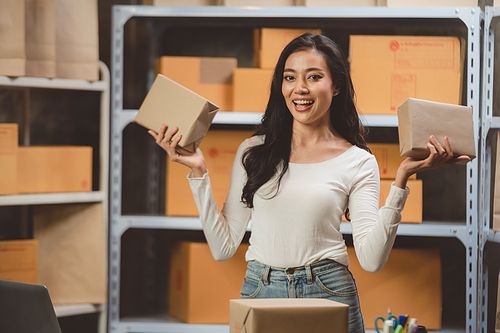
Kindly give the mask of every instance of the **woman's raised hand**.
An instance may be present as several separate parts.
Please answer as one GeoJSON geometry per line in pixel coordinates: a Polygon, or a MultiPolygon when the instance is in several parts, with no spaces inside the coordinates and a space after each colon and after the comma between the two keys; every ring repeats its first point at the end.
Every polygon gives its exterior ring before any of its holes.
{"type": "Polygon", "coordinates": [[[148,132],[155,140],[158,145],[166,151],[170,159],[174,162],[180,163],[192,169],[194,177],[198,178],[203,176],[207,171],[204,157],[200,149],[197,149],[196,152],[190,154],[186,154],[184,149],[180,155],[178,148],[178,144],[182,138],[182,135],[173,136],[178,132],[178,127],[175,127],[167,133],[167,126],[163,124],[158,134],[151,130],[148,132]]]}
{"type": "Polygon", "coordinates": [[[448,137],[444,137],[445,147],[442,147],[441,145],[434,136],[431,136],[427,145],[430,151],[430,155],[424,159],[406,158],[401,164],[398,170],[395,182],[395,185],[402,188],[405,188],[407,179],[415,173],[438,168],[439,167],[445,165],[450,165],[463,162],[470,162],[470,157],[465,155],[453,156],[451,145],[448,137]]]}

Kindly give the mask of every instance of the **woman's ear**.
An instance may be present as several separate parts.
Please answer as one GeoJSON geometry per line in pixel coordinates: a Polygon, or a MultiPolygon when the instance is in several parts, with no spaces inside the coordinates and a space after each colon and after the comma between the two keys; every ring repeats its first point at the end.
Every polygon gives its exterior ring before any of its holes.
{"type": "Polygon", "coordinates": [[[336,87],[334,87],[333,90],[333,96],[337,96],[339,93],[340,92],[338,88],[336,87]]]}

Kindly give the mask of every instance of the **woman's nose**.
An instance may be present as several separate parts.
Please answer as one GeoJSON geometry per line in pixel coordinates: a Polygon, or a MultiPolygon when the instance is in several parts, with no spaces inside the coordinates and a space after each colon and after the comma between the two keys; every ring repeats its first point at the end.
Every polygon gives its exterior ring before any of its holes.
{"type": "Polygon", "coordinates": [[[298,82],[297,83],[295,87],[295,93],[299,94],[303,94],[308,92],[308,89],[307,84],[304,79],[300,79],[296,81],[298,82]]]}

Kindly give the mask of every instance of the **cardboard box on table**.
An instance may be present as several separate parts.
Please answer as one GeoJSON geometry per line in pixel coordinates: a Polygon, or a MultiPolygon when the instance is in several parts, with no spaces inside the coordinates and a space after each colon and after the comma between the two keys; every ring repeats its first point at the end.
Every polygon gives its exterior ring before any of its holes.
{"type": "Polygon", "coordinates": [[[34,206],[33,210],[34,237],[39,243],[39,266],[38,283],[46,285],[50,292],[53,303],[58,304],[89,303],[106,303],[106,285],[107,281],[106,264],[106,252],[105,229],[103,207],[101,203],[85,204],[49,205],[34,206]]]}
{"type": "Polygon", "coordinates": [[[269,69],[251,68],[238,68],[234,72],[233,91],[234,102],[233,111],[244,112],[265,112],[266,107],[269,99],[273,70],[269,69]]]}
{"type": "Polygon", "coordinates": [[[320,34],[322,30],[292,29],[268,28],[254,29],[254,61],[255,67],[261,68],[274,69],[281,53],[285,46],[296,37],[305,33],[308,32],[320,34]]]}
{"type": "Polygon", "coordinates": [[[5,124],[0,124],[0,195],[17,194],[17,181],[18,137],[18,124],[5,124]]]}
{"type": "Polygon", "coordinates": [[[71,192],[87,192],[92,190],[92,147],[80,146],[20,146],[18,149],[18,158],[17,189],[18,193],[48,193],[71,192]]]}
{"type": "MultiPolygon", "coordinates": [[[[208,132],[200,146],[205,158],[206,164],[209,174],[215,199],[221,209],[228,193],[231,173],[235,156],[239,145],[246,139],[253,135],[253,131],[236,131],[212,130],[208,132]]],[[[172,162],[167,156],[166,197],[166,213],[170,216],[198,216],[198,212],[187,177],[191,170],[187,167],[178,163],[172,162]]]]}
{"type": "Polygon", "coordinates": [[[241,297],[239,293],[243,283],[247,265],[245,254],[248,248],[248,244],[242,244],[231,259],[221,262],[215,261],[207,243],[185,242],[176,242],[172,248],[170,270],[169,307],[171,314],[187,323],[196,324],[229,324],[229,300],[241,297]]]}
{"type": "Polygon", "coordinates": [[[348,327],[349,305],[325,299],[301,298],[293,298],[291,299],[239,299],[230,301],[230,333],[238,333],[242,332],[249,333],[271,332],[276,333],[301,332],[317,332],[348,333],[348,327]]]}
{"type": "Polygon", "coordinates": [[[460,105],[461,100],[463,65],[463,54],[459,39],[455,37],[423,36],[376,36],[350,35],[349,55],[351,76],[356,93],[358,110],[363,114],[396,114],[398,106],[410,97],[460,105]]]}
{"type": "Polygon", "coordinates": [[[221,111],[231,111],[233,104],[233,73],[237,66],[237,58],[209,57],[163,56],[158,61],[157,66],[157,72],[167,77],[190,90],[202,96],[218,106],[221,111]]]}
{"type": "Polygon", "coordinates": [[[375,274],[367,272],[360,266],[353,247],[348,247],[349,258],[350,262],[349,268],[355,278],[366,328],[374,329],[374,321],[377,316],[387,316],[387,307],[391,306],[391,312],[396,316],[408,314],[413,318],[417,318],[419,324],[423,325],[429,330],[441,330],[442,296],[441,263],[439,249],[416,249],[396,248],[392,249],[388,261],[382,270],[375,274]]]}
{"type": "Polygon", "coordinates": [[[38,240],[28,239],[26,240],[12,240],[0,241],[0,279],[37,284],[38,264],[38,240]]]}
{"type": "Polygon", "coordinates": [[[444,137],[448,135],[452,150],[455,156],[462,155],[466,155],[473,159],[476,155],[474,134],[473,115],[472,108],[463,106],[429,101],[411,98],[408,98],[405,102],[398,107],[398,126],[400,150],[400,154],[403,156],[419,158],[425,158],[430,154],[427,145],[430,135],[434,135],[440,144],[445,147],[444,137]]]}

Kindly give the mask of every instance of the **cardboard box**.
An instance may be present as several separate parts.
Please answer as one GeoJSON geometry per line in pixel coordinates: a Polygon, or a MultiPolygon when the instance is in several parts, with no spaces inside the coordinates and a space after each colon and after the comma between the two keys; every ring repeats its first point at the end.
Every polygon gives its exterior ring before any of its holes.
{"type": "MultiPolygon", "coordinates": [[[[401,214],[402,218],[401,223],[422,223],[423,207],[423,184],[422,180],[416,179],[414,180],[408,180],[407,185],[410,189],[410,194],[407,199],[405,206],[401,214]]],[[[390,191],[391,186],[394,180],[380,180],[380,207],[384,206],[387,197],[390,191]]]]}
{"type": "Polygon", "coordinates": [[[334,7],[332,6],[339,7],[356,7],[361,6],[365,7],[380,6],[384,6],[387,4],[387,0],[352,0],[348,2],[344,0],[305,0],[305,6],[312,7],[334,7]]]}
{"type": "Polygon", "coordinates": [[[349,57],[351,68],[351,76],[356,93],[358,110],[363,114],[390,114],[395,115],[397,107],[409,97],[431,100],[445,103],[460,104],[461,100],[463,57],[459,39],[455,37],[423,36],[374,36],[350,35],[349,57]]]}
{"type": "Polygon", "coordinates": [[[290,299],[239,299],[230,301],[230,333],[237,333],[241,332],[252,333],[270,332],[277,333],[300,332],[317,332],[348,333],[348,305],[325,299],[301,298],[292,298],[290,299]]]}
{"type": "Polygon", "coordinates": [[[401,315],[408,314],[413,318],[418,318],[418,322],[425,326],[429,330],[441,330],[442,297],[441,288],[442,284],[440,253],[439,249],[416,249],[396,248],[392,249],[388,261],[382,270],[375,274],[367,272],[362,269],[356,257],[354,247],[347,247],[350,261],[349,268],[356,280],[360,301],[366,329],[374,329],[374,321],[377,316],[386,315],[389,305],[393,314],[401,315]]]}
{"type": "Polygon", "coordinates": [[[474,7],[479,5],[477,0],[385,0],[388,7],[448,7],[446,6],[453,7],[474,7]]]}
{"type": "Polygon", "coordinates": [[[0,1],[0,45],[3,45],[0,49],[0,75],[11,76],[24,76],[26,73],[26,68],[25,21],[25,1],[0,1]]]}
{"type": "MultiPolygon", "coordinates": [[[[208,132],[200,147],[204,155],[215,199],[221,209],[228,193],[231,173],[234,159],[239,145],[246,139],[253,135],[253,131],[225,131],[213,130],[208,132]]],[[[187,167],[178,163],[172,162],[167,156],[166,197],[166,213],[170,216],[198,216],[198,211],[188,181],[186,177],[191,170],[187,167]]]]}
{"type": "Polygon", "coordinates": [[[107,279],[106,260],[106,249],[104,213],[102,203],[95,203],[91,204],[51,205],[33,206],[34,236],[39,243],[39,268],[38,283],[47,286],[54,304],[95,303],[93,304],[107,303],[106,288],[107,279]]]}
{"type": "Polygon", "coordinates": [[[18,193],[49,193],[72,192],[87,192],[92,190],[92,147],[80,146],[32,146],[22,147],[18,147],[18,168],[17,187],[18,193]]]}
{"type": "Polygon", "coordinates": [[[179,143],[180,148],[195,152],[208,130],[219,108],[209,101],[159,73],[140,108],[135,120],[139,124],[158,133],[164,122],[168,127],[167,132],[177,126],[179,130],[176,135],[183,135],[179,143]]]}
{"type": "Polygon", "coordinates": [[[209,100],[218,106],[221,111],[231,111],[233,104],[232,88],[233,73],[237,66],[237,58],[194,57],[172,56],[162,56],[158,62],[158,73],[162,74],[183,86],[191,90],[209,100]]]}
{"type": "Polygon", "coordinates": [[[254,59],[255,67],[261,68],[274,69],[281,53],[285,46],[296,37],[305,33],[310,32],[320,34],[322,30],[292,29],[268,28],[254,29],[254,59]]]}
{"type": "Polygon", "coordinates": [[[492,227],[493,231],[500,231],[500,136],[497,131],[495,140],[493,143],[492,148],[492,152],[494,152],[494,155],[492,159],[492,167],[495,173],[491,173],[491,183],[493,187],[494,198],[493,203],[493,210],[492,227]]]}
{"type": "Polygon", "coordinates": [[[260,7],[271,6],[273,7],[290,6],[304,5],[304,0],[270,0],[272,1],[266,0],[221,0],[221,5],[230,6],[256,6],[260,7]]]}
{"type": "Polygon", "coordinates": [[[476,156],[472,107],[459,106],[410,98],[398,107],[398,126],[400,150],[400,154],[404,156],[418,158],[425,158],[430,154],[427,145],[430,135],[434,135],[439,143],[444,147],[445,146],[444,137],[449,137],[452,150],[455,156],[462,155],[468,155],[472,160],[476,156]]]}
{"type": "Polygon", "coordinates": [[[38,241],[31,239],[29,240],[14,240],[0,241],[0,279],[29,283],[33,284],[37,283],[38,261],[38,241]]]}
{"type": "Polygon", "coordinates": [[[265,112],[266,107],[269,100],[270,91],[273,73],[273,70],[268,69],[250,68],[237,68],[234,73],[233,89],[234,103],[233,111],[242,112],[265,112]]]}
{"type": "Polygon", "coordinates": [[[170,314],[179,318],[187,323],[198,324],[229,324],[229,300],[240,297],[239,293],[244,280],[247,264],[245,260],[245,254],[248,248],[248,244],[242,244],[231,259],[221,262],[215,261],[210,251],[208,244],[192,242],[179,242],[174,244],[171,255],[169,304],[170,314]]]}
{"type": "Polygon", "coordinates": [[[185,0],[181,1],[175,0],[142,0],[142,4],[145,5],[168,6],[202,6],[217,5],[221,5],[221,0],[185,0]]]}
{"type": "Polygon", "coordinates": [[[0,195],[15,194],[17,191],[17,177],[18,131],[18,124],[0,124],[0,195]]]}
{"type": "MultiPolygon", "coordinates": [[[[406,158],[400,155],[399,146],[398,144],[369,143],[368,146],[375,157],[377,161],[379,167],[380,179],[395,179],[396,177],[397,171],[400,165],[406,158]]],[[[410,177],[410,179],[417,179],[415,174],[410,177]]]]}

